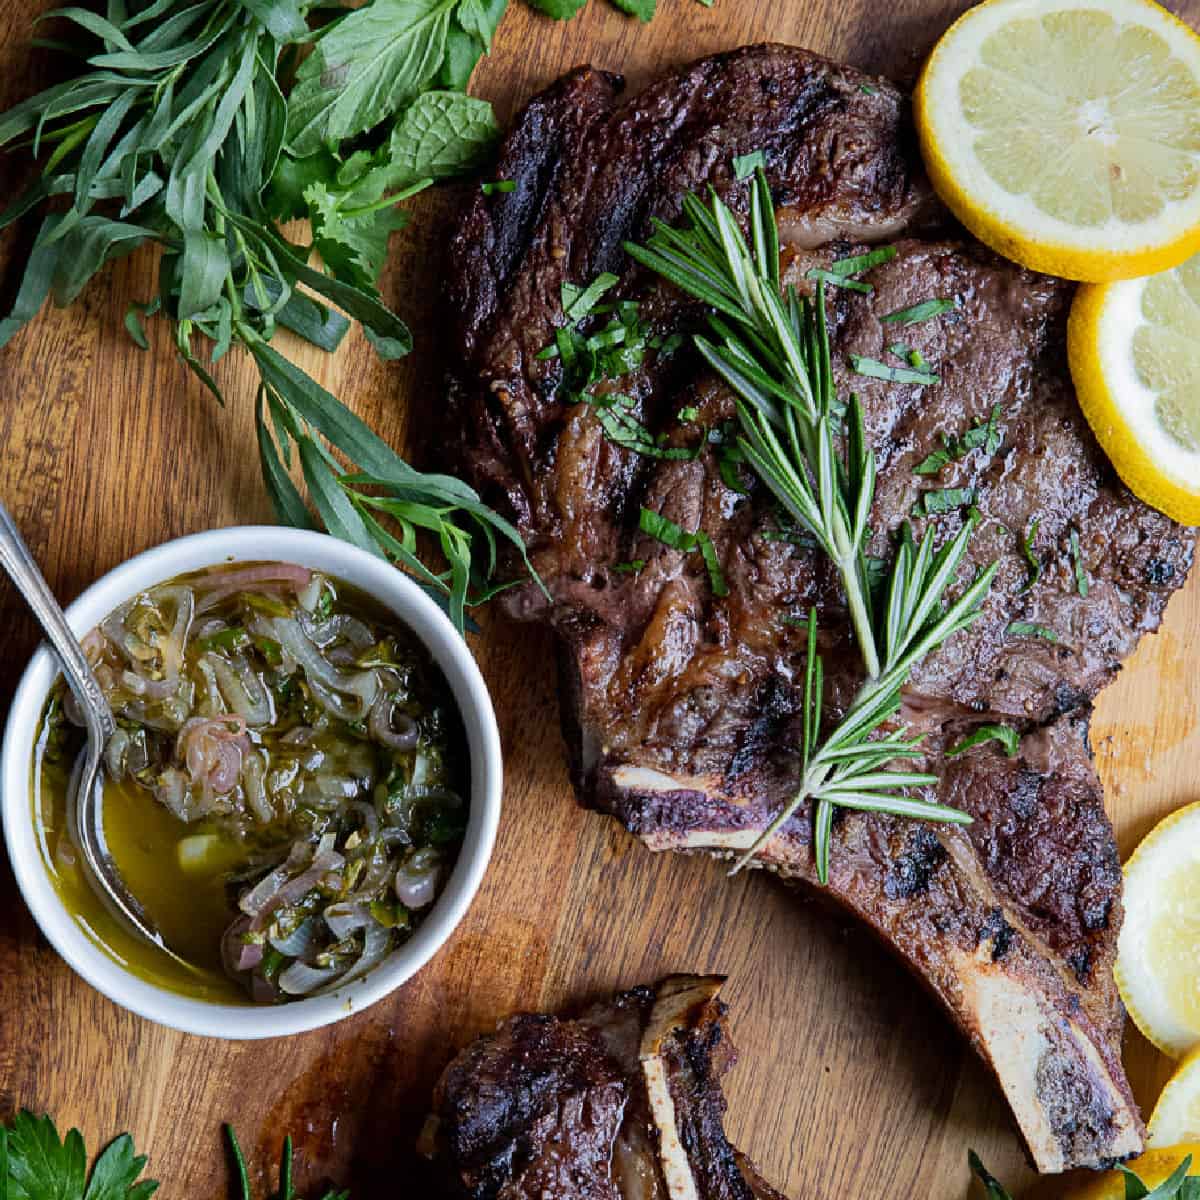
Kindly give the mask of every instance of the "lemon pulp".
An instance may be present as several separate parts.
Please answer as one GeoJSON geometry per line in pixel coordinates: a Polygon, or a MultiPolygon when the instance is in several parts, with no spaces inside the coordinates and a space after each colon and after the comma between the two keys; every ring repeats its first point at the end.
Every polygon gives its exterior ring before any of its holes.
{"type": "Polygon", "coordinates": [[[1143,26],[1121,25],[1107,12],[1084,8],[1011,21],[985,38],[980,50],[981,65],[966,72],[959,86],[963,113],[977,132],[974,154],[992,179],[1010,193],[1028,195],[1038,210],[1071,226],[1102,227],[1114,218],[1129,224],[1147,221],[1162,213],[1168,202],[1186,199],[1200,183],[1200,121],[1194,77],[1157,33],[1143,26]]]}

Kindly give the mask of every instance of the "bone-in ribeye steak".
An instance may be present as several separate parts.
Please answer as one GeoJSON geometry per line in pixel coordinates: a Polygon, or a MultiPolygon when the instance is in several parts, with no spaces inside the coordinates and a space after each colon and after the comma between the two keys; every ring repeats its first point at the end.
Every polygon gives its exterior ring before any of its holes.
{"type": "Polygon", "coordinates": [[[736,1059],[724,1025],[724,1007],[716,998],[720,977],[673,976],[651,987],[640,987],[593,1006],[571,1019],[541,1014],[520,1014],[504,1021],[494,1035],[481,1038],[457,1055],[441,1076],[421,1142],[423,1151],[436,1160],[452,1194],[475,1200],[613,1200],[784,1200],[727,1141],[722,1125],[725,1103],[718,1080],[736,1059]]]}
{"type": "MultiPolygon", "coordinates": [[[[745,496],[725,483],[712,445],[692,462],[642,457],[607,440],[591,406],[562,395],[560,363],[536,358],[563,322],[559,284],[618,274],[613,296],[640,301],[642,317],[658,335],[700,327],[701,312],[627,259],[622,242],[647,239],[653,216],[675,221],[683,193],[710,185],[740,214],[749,191],[733,177],[732,158],[762,149],[778,209],[787,277],[804,286],[807,270],[885,240],[898,254],[866,275],[872,295],[833,289],[827,300],[839,394],[859,393],[879,467],[872,554],[887,557],[898,527],[936,489],[969,489],[980,518],[963,574],[996,559],[1001,565],[981,620],[919,666],[905,695],[905,719],[925,732],[937,798],[975,817],[966,830],[842,812],[836,822],[829,893],[879,932],[930,986],[995,1072],[1040,1170],[1105,1163],[1139,1150],[1144,1132],[1120,1064],[1121,1008],[1110,973],[1122,912],[1119,860],[1086,740],[1090,701],[1161,615],[1189,568],[1195,535],[1138,502],[1117,480],[1080,415],[1064,364],[1064,322],[1072,287],[994,257],[950,222],[930,195],[913,147],[905,99],[892,85],[794,48],[759,45],[697,62],[622,104],[618,77],[580,68],[531,101],[508,136],[496,174],[516,189],[472,202],[453,240],[449,289],[454,335],[446,442],[484,496],[516,517],[551,600],[530,585],[509,597],[515,616],[549,622],[560,636],[564,728],[580,799],[617,817],[650,847],[727,854],[747,846],[796,787],[805,634],[785,620],[819,608],[830,710],[846,703],[862,676],[834,577],[816,552],[771,536],[779,527],[771,497],[747,475],[745,496]],[[701,556],[675,551],[637,531],[642,505],[713,538],[730,592],[715,598],[701,556]],[[886,361],[896,340],[917,349],[942,378],[936,386],[900,385],[851,374],[850,353],[886,361]],[[999,449],[974,448],[930,477],[913,468],[998,407],[999,449]],[[993,741],[950,759],[941,754],[979,722],[1006,721],[1023,735],[1012,759],[993,741]],[[879,318],[933,297],[957,299],[954,312],[902,328],[879,318]],[[1034,583],[1021,545],[1028,535],[1042,571],[1034,583]],[[637,574],[613,570],[636,559],[646,563],[637,574]],[[1077,582],[1072,533],[1087,587],[1077,582]]],[[[671,445],[692,446],[735,414],[730,393],[686,350],[656,357],[619,382],[642,422],[671,445]]],[[[811,812],[801,809],[757,859],[790,880],[812,881],[811,812]]],[[[965,505],[936,518],[941,540],[967,520],[965,505]]]]}

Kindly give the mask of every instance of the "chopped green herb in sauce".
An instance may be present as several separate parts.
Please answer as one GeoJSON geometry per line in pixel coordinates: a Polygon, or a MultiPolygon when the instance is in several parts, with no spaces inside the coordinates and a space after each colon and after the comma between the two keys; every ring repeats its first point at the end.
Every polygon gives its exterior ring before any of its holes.
{"type": "Polygon", "coordinates": [[[979,727],[960,741],[952,748],[946,751],[946,758],[955,757],[976,746],[993,740],[1001,743],[1008,757],[1016,756],[1020,739],[1017,731],[1004,724],[987,724],[979,727]]]}
{"type": "Polygon", "coordinates": [[[620,574],[637,574],[646,566],[646,560],[642,559],[635,559],[629,561],[616,563],[611,566],[611,570],[620,574]]]}
{"type": "Polygon", "coordinates": [[[489,196],[500,193],[510,193],[516,190],[516,182],[511,179],[505,179],[491,182],[484,182],[481,186],[481,191],[485,196],[489,196]]]}

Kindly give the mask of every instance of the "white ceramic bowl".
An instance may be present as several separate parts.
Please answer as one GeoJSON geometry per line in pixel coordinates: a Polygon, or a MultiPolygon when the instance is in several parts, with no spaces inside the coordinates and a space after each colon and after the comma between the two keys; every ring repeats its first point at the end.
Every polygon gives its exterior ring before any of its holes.
{"type": "Polygon", "coordinates": [[[325,572],[359,587],[389,609],[423,642],[447,679],[463,718],[470,756],[470,811],[467,832],[456,864],[438,899],[414,935],[368,975],[329,995],[261,1007],[194,1000],[145,981],[127,971],[92,940],[60,900],[44,866],[32,819],[31,770],[35,732],[49,691],[58,673],[57,661],[45,645],[36,651],[15,692],[0,753],[0,801],[4,835],[18,885],[41,930],[64,959],[88,982],[118,1004],[146,1018],[186,1032],[231,1039],[256,1039],[304,1032],[347,1017],[380,1000],[419,970],[449,937],[465,913],[481,881],[493,847],[501,803],[502,762],[495,716],[486,685],[465,643],[438,606],[400,571],[362,550],[323,534],[286,528],[245,526],[209,531],[169,542],[123,563],[86,589],[65,611],[72,629],[81,637],[121,603],[143,589],[183,573],[235,561],[287,561],[325,572]]]}

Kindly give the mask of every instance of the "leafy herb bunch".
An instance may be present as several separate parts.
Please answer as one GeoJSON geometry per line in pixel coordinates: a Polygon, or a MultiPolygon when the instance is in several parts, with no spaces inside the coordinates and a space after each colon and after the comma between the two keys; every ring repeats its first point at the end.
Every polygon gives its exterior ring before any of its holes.
{"type": "MultiPolygon", "coordinates": [[[[135,1154],[133,1141],[128,1133],[118,1136],[103,1150],[89,1170],[84,1140],[78,1129],[73,1128],[61,1139],[52,1118],[21,1110],[7,1126],[0,1124],[0,1200],[149,1200],[159,1189],[158,1181],[140,1178],[148,1161],[146,1156],[135,1154]]],[[[236,1176],[236,1200],[253,1200],[245,1158],[231,1125],[224,1126],[236,1176]]],[[[284,1139],[279,1170],[279,1187],[272,1200],[299,1200],[292,1180],[293,1150],[290,1136],[284,1139]]],[[[349,1193],[330,1191],[321,1200],[349,1200],[349,1193]]]]}
{"type": "Polygon", "coordinates": [[[236,343],[250,352],[259,370],[258,439],[263,475],[281,520],[308,527],[313,519],[289,473],[295,447],[313,506],[329,531],[410,569],[463,627],[465,606],[493,592],[497,536],[521,546],[517,533],[459,480],[416,472],[344,406],[270,344],[281,325],[328,352],[336,349],[354,319],[385,360],[411,350],[411,332],[381,300],[377,287],[390,233],[404,222],[395,205],[442,177],[472,169],[489,156],[498,132],[490,106],[460,92],[506,6],[489,0],[377,0],[356,10],[341,9],[317,31],[309,28],[309,10],[327,17],[330,6],[292,0],[107,0],[106,16],[77,6],[47,14],[70,24],[76,40],[48,43],[79,55],[90,69],[0,114],[0,147],[19,140],[45,161],[34,183],[0,215],[0,229],[35,209],[46,207],[11,315],[0,323],[0,346],[36,314],[47,297],[69,305],[105,264],[150,243],[162,247],[157,294],[126,313],[126,326],[137,345],[148,347],[141,319],[160,313],[171,323],[177,351],[218,400],[224,402],[210,368],[236,343]],[[417,556],[417,530],[433,534],[449,566],[435,571],[417,556]],[[311,219],[312,244],[294,245],[276,222],[302,216],[311,219]],[[335,450],[360,469],[348,474],[335,450]]]}

